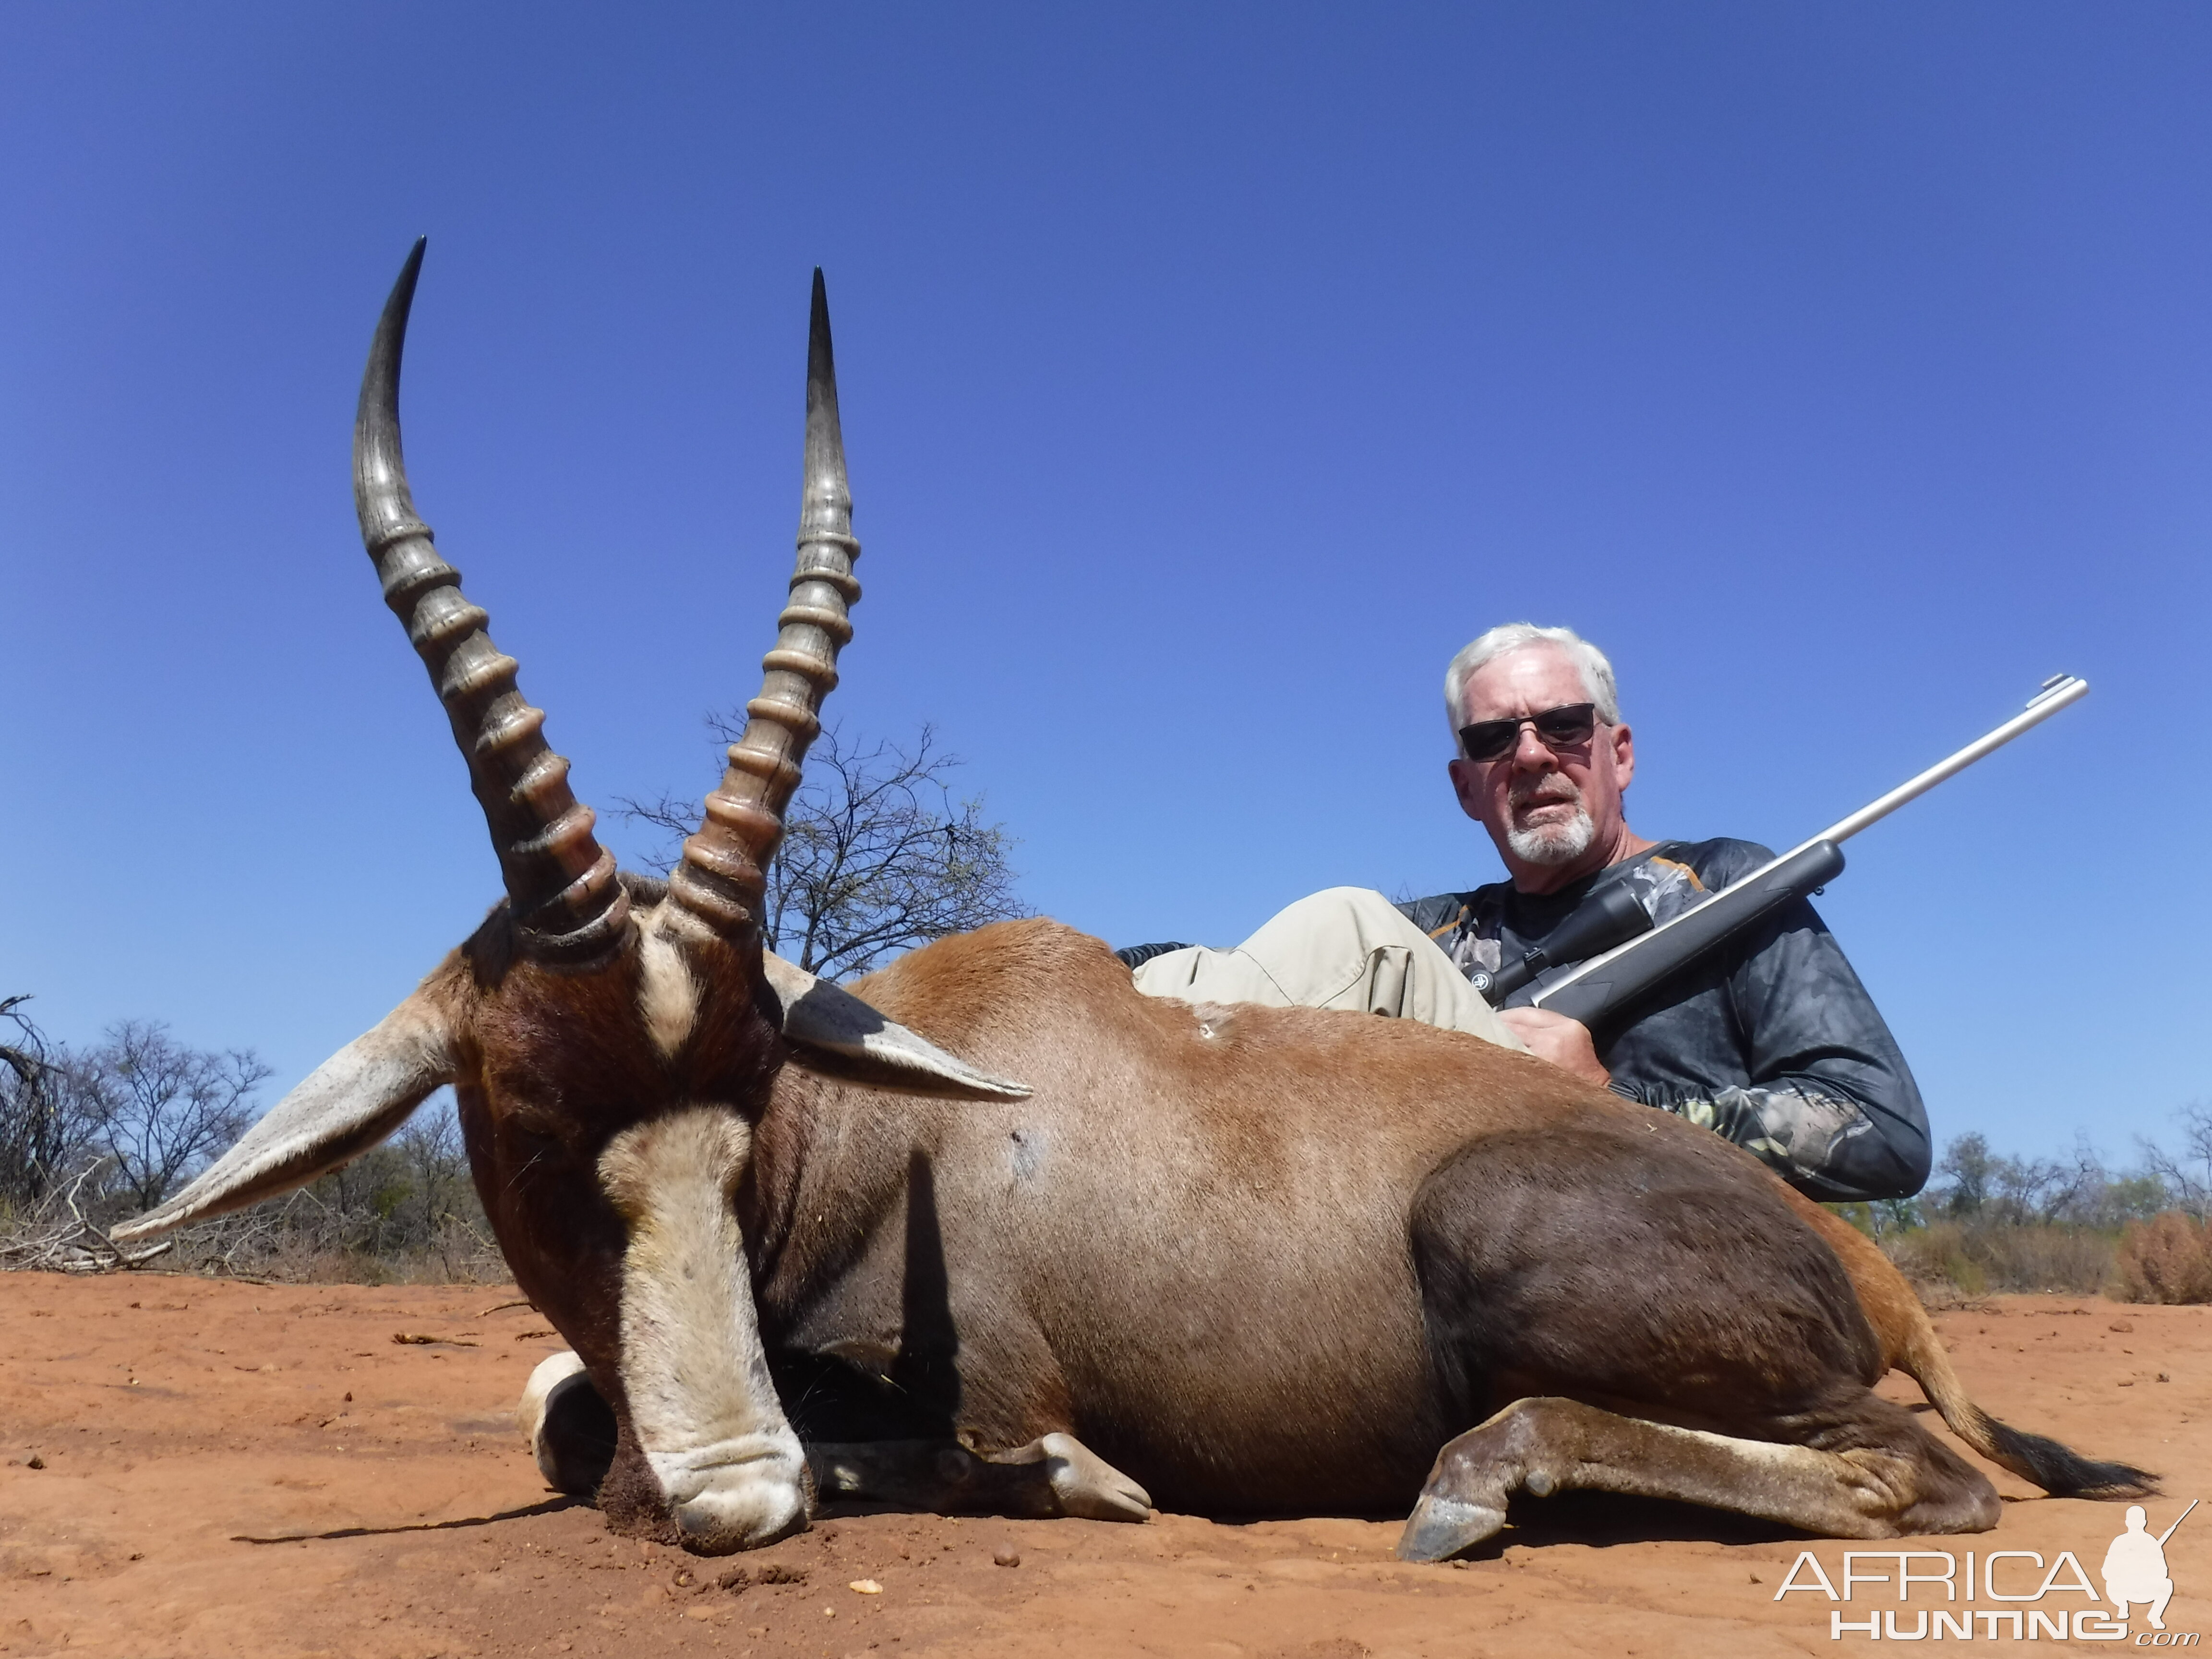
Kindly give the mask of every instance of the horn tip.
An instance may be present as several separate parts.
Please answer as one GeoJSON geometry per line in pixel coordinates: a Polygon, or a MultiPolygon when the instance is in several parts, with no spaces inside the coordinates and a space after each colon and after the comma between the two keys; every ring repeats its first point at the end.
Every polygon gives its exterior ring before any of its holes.
{"type": "Polygon", "coordinates": [[[422,266],[427,249],[427,234],[418,235],[412,244],[404,262],[397,287],[411,290],[422,266]]]}
{"type": "Polygon", "coordinates": [[[402,347],[406,325],[427,246],[427,235],[418,235],[410,250],[388,297],[383,318],[380,321],[379,344],[386,330],[393,335],[392,344],[394,356],[402,347]]]}

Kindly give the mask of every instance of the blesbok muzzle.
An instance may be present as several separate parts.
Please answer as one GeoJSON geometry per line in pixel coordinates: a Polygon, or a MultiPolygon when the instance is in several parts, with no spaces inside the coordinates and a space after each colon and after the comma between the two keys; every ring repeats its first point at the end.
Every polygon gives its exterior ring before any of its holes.
{"type": "Polygon", "coordinates": [[[620,1371],[630,1426],[665,1509],[688,1548],[712,1555],[759,1547],[805,1526],[811,1506],[806,1459],[776,1395],[760,1338],[744,1252],[732,1201],[750,1157],[750,1133],[736,1113],[711,1107],[662,1115],[616,1136],[599,1161],[600,1182],[629,1230],[620,1294],[620,1371]]]}

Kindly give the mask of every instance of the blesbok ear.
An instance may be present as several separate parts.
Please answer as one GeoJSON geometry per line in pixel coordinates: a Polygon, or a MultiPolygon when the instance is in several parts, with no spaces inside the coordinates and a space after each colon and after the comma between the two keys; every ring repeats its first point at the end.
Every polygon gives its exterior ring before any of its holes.
{"type": "Polygon", "coordinates": [[[763,953],[765,977],[784,1008],[783,1030],[787,1042],[803,1048],[896,1074],[909,1081],[1000,1099],[1024,1098],[1032,1092],[1027,1085],[981,1072],[881,1014],[864,1000],[771,953],[763,953]]]}
{"type": "Polygon", "coordinates": [[[116,1241],[143,1238],[234,1210],[305,1185],[390,1136],[426,1097],[454,1077],[451,1031],[444,1011],[424,991],[416,992],[376,1026],[328,1059],[253,1125],[216,1163],[172,1198],[109,1233],[116,1241]]]}

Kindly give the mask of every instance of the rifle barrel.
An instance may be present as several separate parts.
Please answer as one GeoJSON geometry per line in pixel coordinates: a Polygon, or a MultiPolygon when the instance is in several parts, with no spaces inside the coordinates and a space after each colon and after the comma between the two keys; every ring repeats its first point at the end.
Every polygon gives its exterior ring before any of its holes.
{"type": "Polygon", "coordinates": [[[1531,999],[1532,1006],[1549,1007],[1557,998],[1561,1011],[1589,1024],[1782,902],[1790,895],[1776,893],[1757,906],[1738,901],[1720,909],[1735,909],[1741,919],[1723,931],[1716,927],[1717,916],[1697,920],[1709,906],[1772,877],[1793,860],[1804,860],[1800,868],[1818,878],[1803,881],[1802,890],[1810,890],[1841,868],[1840,843],[2078,700],[2090,690],[2085,679],[2061,673],[2046,681],[2020,714],[1833,825],[1769,861],[1668,922],[1589,959],[1531,999]],[[1653,973],[1609,971],[1615,960],[1641,952],[1656,952],[1650,962],[1668,963],[1653,973]],[[1607,982],[1574,990],[1595,977],[1607,982]],[[1826,844],[1825,856],[1813,855],[1826,844]]]}
{"type": "Polygon", "coordinates": [[[1841,843],[2087,694],[2087,682],[2072,675],[2059,675],[2048,681],[2020,714],[1802,844],[1807,847],[1821,841],[1841,843]]]}

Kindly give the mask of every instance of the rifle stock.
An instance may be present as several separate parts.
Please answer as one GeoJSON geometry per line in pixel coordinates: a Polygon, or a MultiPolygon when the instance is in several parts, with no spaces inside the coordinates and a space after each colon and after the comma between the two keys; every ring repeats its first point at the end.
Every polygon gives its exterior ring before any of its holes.
{"type": "Polygon", "coordinates": [[[1510,998],[1551,966],[1573,963],[1594,957],[1653,927],[1651,917],[1628,887],[1616,884],[1599,888],[1557,926],[1541,947],[1527,951],[1519,960],[1504,964],[1494,972],[1477,969],[1468,975],[1471,983],[1493,1006],[1506,1006],[1510,998]]]}
{"type": "Polygon", "coordinates": [[[1578,973],[1534,995],[1530,1003],[1595,1027],[1610,1014],[1785,903],[1810,893],[1844,869],[1844,853],[1832,841],[1820,840],[1779,857],[1638,939],[1590,960],[1578,973]]]}

